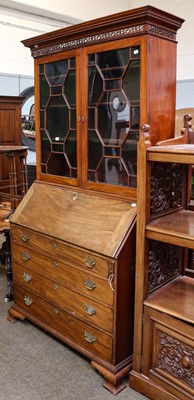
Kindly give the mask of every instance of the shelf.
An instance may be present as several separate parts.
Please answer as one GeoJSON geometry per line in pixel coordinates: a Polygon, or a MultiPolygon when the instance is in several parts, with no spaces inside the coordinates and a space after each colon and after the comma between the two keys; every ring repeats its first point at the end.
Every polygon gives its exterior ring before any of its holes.
{"type": "Polygon", "coordinates": [[[145,299],[144,305],[172,316],[189,323],[194,323],[194,311],[193,307],[194,301],[194,279],[186,276],[181,276],[171,282],[155,292],[146,300],[145,299]]]}
{"type": "Polygon", "coordinates": [[[194,249],[194,211],[184,210],[182,209],[178,211],[153,220],[146,227],[146,237],[150,239],[157,240],[168,243],[186,247],[194,249]]]}
{"type": "Polygon", "coordinates": [[[147,160],[149,161],[153,161],[177,163],[182,163],[193,164],[194,160],[194,145],[190,144],[181,144],[183,145],[179,145],[157,146],[152,146],[147,149],[147,160]]]}

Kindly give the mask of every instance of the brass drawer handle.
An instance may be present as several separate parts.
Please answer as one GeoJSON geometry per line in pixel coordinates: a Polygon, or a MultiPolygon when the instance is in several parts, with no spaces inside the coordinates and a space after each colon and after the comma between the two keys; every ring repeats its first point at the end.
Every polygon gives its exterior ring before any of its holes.
{"type": "Polygon", "coordinates": [[[31,257],[28,252],[24,251],[22,253],[22,257],[25,261],[29,261],[29,260],[31,257]]]}
{"type": "Polygon", "coordinates": [[[22,241],[27,242],[29,240],[29,236],[28,236],[24,234],[22,234],[21,237],[22,241]]]}
{"type": "Polygon", "coordinates": [[[84,310],[85,309],[87,314],[91,316],[96,314],[96,309],[90,305],[89,304],[85,304],[84,306],[84,310]]]}
{"type": "Polygon", "coordinates": [[[27,306],[31,306],[31,305],[33,302],[31,298],[29,296],[25,295],[24,298],[24,302],[27,306]]]}
{"type": "Polygon", "coordinates": [[[84,282],[85,287],[89,290],[92,291],[96,288],[96,286],[95,282],[94,282],[89,279],[85,279],[84,282]]]}
{"type": "Polygon", "coordinates": [[[84,258],[84,262],[87,267],[91,269],[96,265],[96,261],[95,259],[90,257],[91,256],[87,256],[84,258]]]}
{"type": "Polygon", "coordinates": [[[24,271],[23,276],[24,281],[28,283],[29,282],[32,280],[32,276],[29,274],[25,272],[24,271]]]}
{"type": "Polygon", "coordinates": [[[95,343],[96,342],[96,338],[93,334],[92,336],[92,333],[85,331],[84,334],[85,340],[91,344],[95,343]]]}

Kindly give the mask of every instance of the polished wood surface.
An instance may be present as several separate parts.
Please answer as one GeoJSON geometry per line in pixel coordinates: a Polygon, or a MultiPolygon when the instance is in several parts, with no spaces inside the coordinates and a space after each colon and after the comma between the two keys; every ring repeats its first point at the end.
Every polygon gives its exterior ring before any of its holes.
{"type": "Polygon", "coordinates": [[[11,222],[30,228],[37,232],[45,233],[59,239],[111,257],[115,256],[120,248],[131,227],[135,223],[136,215],[136,207],[133,202],[110,198],[103,196],[86,194],[86,193],[49,185],[44,183],[36,182],[31,187],[22,203],[11,218],[11,222]],[[32,210],[29,215],[29,208],[32,210]]]}
{"type": "Polygon", "coordinates": [[[193,301],[194,303],[194,279],[186,276],[181,276],[179,277],[163,287],[149,296],[147,300],[146,299],[144,303],[145,305],[162,312],[180,319],[189,323],[194,324],[193,301]]]}

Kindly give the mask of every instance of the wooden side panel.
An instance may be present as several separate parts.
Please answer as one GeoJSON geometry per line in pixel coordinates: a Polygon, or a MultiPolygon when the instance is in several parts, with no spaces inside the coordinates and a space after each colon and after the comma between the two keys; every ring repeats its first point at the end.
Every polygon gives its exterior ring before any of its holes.
{"type": "Polygon", "coordinates": [[[175,132],[175,115],[176,93],[176,47],[175,43],[166,40],[152,36],[149,37],[149,50],[150,54],[149,69],[149,99],[150,121],[145,121],[145,123],[149,123],[151,127],[150,132],[151,141],[153,145],[158,141],[168,139],[174,136],[175,132]]]}

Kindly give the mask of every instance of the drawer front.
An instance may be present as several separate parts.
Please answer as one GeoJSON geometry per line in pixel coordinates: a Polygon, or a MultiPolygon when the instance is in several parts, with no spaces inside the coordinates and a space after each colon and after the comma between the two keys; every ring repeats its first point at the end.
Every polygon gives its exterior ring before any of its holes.
{"type": "Polygon", "coordinates": [[[112,362],[112,349],[113,347],[112,336],[104,333],[60,309],[32,293],[27,291],[23,288],[15,286],[15,304],[21,308],[27,318],[31,319],[36,323],[49,331],[53,334],[60,334],[60,338],[65,341],[73,341],[75,344],[75,348],[79,347],[78,349],[80,352],[80,345],[83,349],[83,353],[87,352],[91,353],[91,359],[93,354],[103,359],[108,362],[112,362]]]}
{"type": "Polygon", "coordinates": [[[50,255],[51,257],[60,259],[72,265],[83,269],[86,271],[90,271],[100,275],[104,277],[108,278],[110,272],[113,268],[114,260],[111,261],[110,259],[97,256],[94,254],[84,250],[80,250],[73,246],[69,245],[51,237],[44,236],[24,228],[11,225],[11,233],[12,241],[25,246],[27,249],[31,249],[39,252],[43,254],[50,255]]]}
{"type": "Polygon", "coordinates": [[[148,374],[154,381],[156,377],[162,381],[169,384],[169,387],[175,385],[178,391],[181,390],[187,394],[194,396],[194,382],[193,378],[194,370],[194,326],[188,324],[173,317],[159,312],[148,307],[145,307],[145,322],[144,329],[149,338],[152,338],[152,342],[148,346],[144,345],[143,354],[145,360],[150,360],[150,366],[148,362],[147,371],[148,374]]]}
{"type": "MultiPolygon", "coordinates": [[[[47,258],[31,250],[27,250],[14,244],[12,265],[14,280],[16,280],[21,273],[20,280],[24,272],[28,270],[38,273],[38,279],[44,287],[45,283],[43,278],[41,281],[41,277],[51,279],[55,282],[54,283],[63,285],[87,296],[93,299],[99,300],[99,301],[108,305],[113,306],[114,300],[114,293],[109,283],[109,280],[90,273],[88,271],[84,271],[71,267],[71,266],[60,261],[58,262],[54,259],[47,258]],[[19,267],[22,266],[22,272],[19,267]]],[[[32,282],[30,282],[31,286],[32,282]]]]}
{"type": "Polygon", "coordinates": [[[106,331],[112,332],[113,328],[113,312],[112,308],[97,302],[93,299],[85,296],[51,280],[43,277],[37,274],[32,271],[21,266],[17,265],[14,269],[14,283],[20,285],[33,292],[43,297],[58,306],[64,309],[74,316],[81,318],[93,324],[103,328],[106,331]]]}

